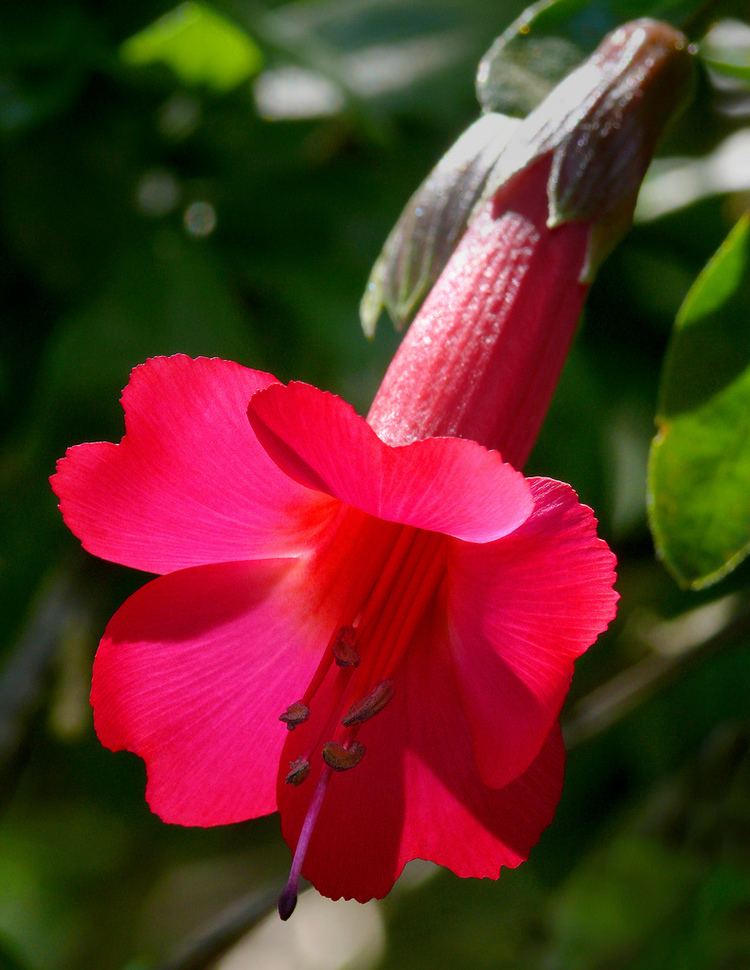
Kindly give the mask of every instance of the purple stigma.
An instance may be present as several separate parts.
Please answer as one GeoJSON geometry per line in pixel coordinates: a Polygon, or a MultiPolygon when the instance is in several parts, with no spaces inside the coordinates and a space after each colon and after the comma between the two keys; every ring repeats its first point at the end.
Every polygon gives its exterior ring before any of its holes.
{"type": "Polygon", "coordinates": [[[296,884],[292,885],[289,882],[279,897],[277,906],[279,915],[282,921],[286,921],[290,918],[296,907],[298,898],[298,889],[296,884]]]}
{"type": "Polygon", "coordinates": [[[322,804],[330,775],[330,771],[324,771],[313,794],[300,834],[293,858],[286,886],[280,895],[277,906],[280,918],[285,921],[289,919],[296,907],[298,896],[300,876],[305,857],[310,841],[322,804]]]}

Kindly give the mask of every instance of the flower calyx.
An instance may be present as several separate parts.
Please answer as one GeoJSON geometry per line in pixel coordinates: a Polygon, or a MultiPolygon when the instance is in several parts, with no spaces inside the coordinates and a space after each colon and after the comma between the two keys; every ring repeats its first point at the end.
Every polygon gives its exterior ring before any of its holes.
{"type": "Polygon", "coordinates": [[[499,201],[514,176],[544,156],[552,154],[551,167],[547,187],[549,210],[548,225],[551,230],[568,222],[588,222],[593,228],[580,282],[591,282],[599,265],[630,224],[640,184],[664,128],[686,100],[691,88],[693,59],[688,41],[680,31],[665,23],[645,18],[623,25],[606,36],[591,57],[565,79],[529,114],[499,159],[487,183],[487,193],[499,201]]]}
{"type": "MultiPolygon", "coordinates": [[[[465,230],[492,198],[498,211],[513,205],[513,178],[543,159],[552,156],[547,188],[549,211],[548,226],[551,230],[568,222],[591,223],[589,246],[579,278],[582,283],[592,283],[598,267],[630,225],[638,190],[662,131],[690,95],[693,70],[692,49],[683,33],[666,23],[644,18],[623,25],[607,35],[589,58],[551,90],[523,121],[495,112],[486,113],[462,134],[410,199],[389,236],[373,268],[359,310],[365,335],[372,336],[382,309],[387,309],[398,331],[411,321],[431,286],[435,283],[465,230]]],[[[490,70],[494,44],[480,65],[480,72],[490,70]]]]}

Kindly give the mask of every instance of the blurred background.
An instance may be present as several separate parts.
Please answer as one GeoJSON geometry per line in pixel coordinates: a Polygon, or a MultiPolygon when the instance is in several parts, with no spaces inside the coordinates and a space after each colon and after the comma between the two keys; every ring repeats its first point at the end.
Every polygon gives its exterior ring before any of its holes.
{"type": "Polygon", "coordinates": [[[145,577],[85,556],[61,523],[46,479],[68,444],[122,435],[119,393],[134,365],[153,354],[218,355],[336,391],[365,411],[398,339],[386,320],[370,344],[358,329],[357,306],[371,265],[407,197],[478,111],[472,82],[478,58],[523,7],[511,0],[311,0],[288,3],[134,1],[123,4],[47,0],[42,4],[5,4],[0,15],[0,227],[3,324],[0,334],[0,408],[2,412],[0,618],[0,967],[12,970],[110,970],[412,968],[540,970],[739,970],[750,965],[750,774],[748,566],[702,594],[681,592],[655,559],[645,519],[645,476],[661,363],[676,311],[695,276],[750,201],[750,96],[739,81],[700,74],[693,104],[672,130],[642,196],[636,227],[601,271],[530,471],[569,481],[600,516],[601,529],[620,557],[621,612],[615,626],[580,663],[565,718],[571,754],[561,810],[527,865],[495,882],[459,880],[426,864],[414,864],[382,904],[332,904],[308,892],[290,924],[261,919],[267,892],[283,885],[289,858],[274,818],[213,830],[168,828],[150,814],[143,800],[144,771],[137,757],[104,751],[94,737],[87,697],[93,651],[108,617],[145,577]]]}

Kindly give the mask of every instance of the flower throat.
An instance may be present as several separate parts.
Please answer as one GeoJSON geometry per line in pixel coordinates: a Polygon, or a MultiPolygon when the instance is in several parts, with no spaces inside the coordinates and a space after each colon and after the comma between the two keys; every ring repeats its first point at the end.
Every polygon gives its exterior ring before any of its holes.
{"type": "Polygon", "coordinates": [[[289,919],[296,905],[301,870],[329,784],[334,775],[355,769],[366,755],[366,747],[359,738],[361,727],[386,709],[395,692],[393,676],[427,611],[433,607],[445,570],[445,537],[407,526],[378,523],[375,529],[363,514],[347,508],[339,530],[335,530],[340,543],[342,531],[347,534],[348,555],[340,558],[337,579],[351,585],[353,592],[341,624],[335,628],[307,690],[278,716],[290,732],[295,732],[294,747],[300,752],[290,761],[283,783],[294,786],[312,785],[312,792],[293,858],[289,878],[278,902],[281,919],[289,919]]]}

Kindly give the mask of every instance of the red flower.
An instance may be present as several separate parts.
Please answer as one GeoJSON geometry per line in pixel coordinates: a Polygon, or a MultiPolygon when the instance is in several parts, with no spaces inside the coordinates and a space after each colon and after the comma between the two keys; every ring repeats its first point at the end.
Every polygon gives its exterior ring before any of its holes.
{"type": "Polygon", "coordinates": [[[70,449],[52,480],[66,522],[91,553],[128,566],[162,574],[130,598],[109,623],[96,657],[92,695],[97,733],[106,747],[135,751],[148,765],[148,803],[166,822],[214,826],[281,810],[284,836],[297,850],[282,912],[291,912],[300,868],[326,896],[365,899],[386,894],[407,860],[430,858],[465,876],[492,876],[521,862],[553,815],[562,780],[563,752],[556,721],[575,661],[614,615],[613,556],[595,533],[595,519],[567,485],[544,479],[526,480],[491,450],[461,438],[433,438],[398,447],[387,446],[344,401],[303,384],[284,385],[229,361],[177,357],[153,359],[135,370],[123,396],[127,432],[119,445],[95,442],[70,449]]]}
{"type": "Polygon", "coordinates": [[[65,520],[90,553],[160,575],[129,599],[110,621],[96,657],[92,695],[97,733],[105,746],[133,751],[147,762],[149,805],[165,820],[187,825],[227,824],[280,810],[283,832],[296,854],[279,910],[286,918],[293,908],[300,871],[326,895],[364,900],[387,893],[406,861],[429,858],[464,876],[494,876],[524,860],[553,814],[561,790],[564,756],[557,720],[576,661],[615,615],[614,556],[596,534],[593,514],[564,483],[525,478],[502,458],[523,466],[549,402],[583,303],[587,273],[625,221],[650,153],[665,91],[681,97],[686,53],[674,30],[642,21],[613,34],[557,99],[554,93],[519,128],[521,163],[510,165],[486,208],[471,224],[404,340],[365,422],[342,400],[303,384],[281,385],[273,377],[221,360],[158,357],[135,370],[123,397],[127,431],[120,444],[96,443],[70,449],[52,480],[65,520]],[[590,95],[570,114],[570,99],[583,83],[590,95]],[[607,161],[620,156],[625,143],[627,178],[607,161]]]}
{"type": "Polygon", "coordinates": [[[279,912],[291,914],[301,871],[327,896],[365,899],[386,894],[408,859],[429,858],[464,876],[492,876],[523,861],[552,817],[560,793],[564,759],[557,720],[576,660],[615,615],[614,556],[596,535],[594,515],[559,481],[522,478],[519,469],[528,455],[556,384],[594,267],[627,220],[658,131],[682,96],[689,69],[682,36],[663,25],[641,20],[607,37],[594,57],[525,120],[489,182],[494,196],[470,226],[401,345],[365,422],[337,397],[219,360],[157,357],[135,370],[123,397],[127,431],[120,444],[96,443],[70,449],[52,480],[65,520],[90,553],[160,575],[129,599],[110,621],[96,657],[92,693],[96,730],[105,746],[137,752],[148,765],[148,803],[166,821],[189,825],[227,824],[280,810],[284,836],[296,852],[279,912]]]}

